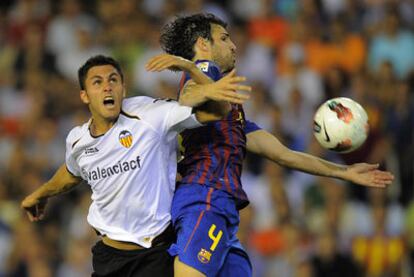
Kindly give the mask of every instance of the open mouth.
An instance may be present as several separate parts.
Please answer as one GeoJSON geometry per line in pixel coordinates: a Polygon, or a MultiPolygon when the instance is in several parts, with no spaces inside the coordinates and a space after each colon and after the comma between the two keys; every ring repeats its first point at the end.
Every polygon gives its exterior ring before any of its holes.
{"type": "Polygon", "coordinates": [[[105,97],[103,103],[104,105],[108,107],[110,106],[114,106],[115,102],[115,100],[111,97],[105,97]]]}

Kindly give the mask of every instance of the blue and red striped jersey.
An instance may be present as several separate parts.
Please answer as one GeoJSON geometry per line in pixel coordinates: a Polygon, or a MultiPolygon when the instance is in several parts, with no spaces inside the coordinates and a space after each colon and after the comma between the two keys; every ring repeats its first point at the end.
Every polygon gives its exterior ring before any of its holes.
{"type": "MultiPolygon", "coordinates": [[[[250,121],[246,121],[243,109],[241,105],[233,104],[231,111],[225,119],[209,123],[202,127],[186,130],[181,133],[182,139],[182,146],[184,150],[184,157],[179,164],[178,169],[182,177],[181,184],[200,184],[209,186],[226,191],[232,195],[235,199],[237,207],[240,209],[248,205],[248,198],[242,187],[240,178],[242,170],[242,165],[246,150],[246,134],[253,131],[260,129],[257,125],[250,121]]],[[[200,60],[196,62],[199,69],[213,80],[216,81],[223,77],[218,66],[213,62],[204,60],[200,60]]],[[[190,78],[189,74],[184,74],[180,83],[180,91],[190,78]]]]}

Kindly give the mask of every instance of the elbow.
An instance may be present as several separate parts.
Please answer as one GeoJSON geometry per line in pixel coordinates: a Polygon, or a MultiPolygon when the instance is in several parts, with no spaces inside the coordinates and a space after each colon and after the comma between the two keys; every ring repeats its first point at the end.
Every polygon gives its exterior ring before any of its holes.
{"type": "Polygon", "coordinates": [[[219,102],[209,101],[196,109],[196,114],[197,120],[201,123],[206,123],[214,121],[222,120],[226,118],[231,110],[231,106],[229,103],[225,102],[219,102]]]}
{"type": "Polygon", "coordinates": [[[196,113],[196,117],[199,122],[204,124],[205,123],[213,122],[214,121],[218,121],[224,119],[223,115],[219,114],[210,113],[206,113],[202,111],[197,111],[196,113]]]}
{"type": "Polygon", "coordinates": [[[280,165],[284,167],[292,168],[296,168],[299,163],[300,159],[300,158],[296,156],[294,151],[289,150],[287,151],[286,151],[282,154],[277,156],[277,160],[276,162],[280,165]]]}
{"type": "Polygon", "coordinates": [[[222,120],[226,118],[229,114],[231,112],[232,108],[231,104],[227,102],[212,102],[218,104],[219,108],[217,109],[212,110],[211,116],[215,119],[213,120],[222,120]]]}
{"type": "Polygon", "coordinates": [[[205,109],[210,112],[210,114],[216,118],[215,120],[221,120],[226,118],[231,111],[232,109],[231,104],[227,102],[219,102],[211,101],[205,104],[204,106],[208,109],[205,109]]]}
{"type": "Polygon", "coordinates": [[[230,113],[232,108],[230,103],[226,102],[221,102],[219,103],[220,107],[219,114],[222,118],[220,119],[223,119],[230,113]]]}
{"type": "Polygon", "coordinates": [[[269,160],[274,162],[283,167],[288,167],[288,168],[292,167],[295,162],[293,157],[289,151],[279,152],[281,151],[276,151],[276,149],[269,149],[266,151],[261,153],[263,154],[260,154],[269,160]]]}

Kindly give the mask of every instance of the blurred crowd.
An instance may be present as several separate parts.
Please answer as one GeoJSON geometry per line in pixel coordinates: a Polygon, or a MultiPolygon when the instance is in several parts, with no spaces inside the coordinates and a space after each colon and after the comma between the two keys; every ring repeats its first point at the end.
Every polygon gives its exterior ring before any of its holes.
{"type": "Polygon", "coordinates": [[[42,223],[31,224],[19,206],[24,197],[47,180],[64,160],[65,138],[70,129],[88,119],[88,110],[80,103],[76,69],[95,53],[111,55],[120,61],[125,72],[129,95],[144,95],[175,98],[180,76],[177,72],[149,73],[143,68],[149,57],[162,52],[158,41],[161,27],[176,15],[203,12],[213,13],[228,22],[231,36],[237,47],[237,73],[246,76],[254,89],[245,108],[248,118],[274,134],[291,149],[307,152],[336,162],[349,164],[359,162],[379,163],[381,168],[392,171],[395,176],[394,184],[385,190],[364,188],[338,180],[313,176],[283,168],[253,155],[247,155],[242,180],[251,202],[249,207],[241,211],[240,238],[250,255],[255,276],[353,276],[386,277],[414,275],[414,0],[249,0],[204,1],[200,0],[14,0],[1,0],[0,8],[0,276],[66,277],[89,276],[92,270],[90,248],[98,238],[85,221],[90,201],[90,190],[86,184],[67,194],[50,200],[46,219],[42,223]],[[316,143],[312,133],[313,113],[324,100],[339,96],[349,97],[359,102],[369,114],[370,133],[366,143],[352,154],[340,155],[325,151],[316,143]]]}

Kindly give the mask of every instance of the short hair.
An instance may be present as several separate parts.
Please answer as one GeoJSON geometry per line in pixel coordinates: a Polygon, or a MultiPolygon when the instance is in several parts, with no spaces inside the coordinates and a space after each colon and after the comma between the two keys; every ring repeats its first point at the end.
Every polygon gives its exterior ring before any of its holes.
{"type": "Polygon", "coordinates": [[[106,56],[102,55],[98,55],[90,58],[85,62],[85,64],[80,67],[78,71],[78,79],[81,91],[85,89],[85,82],[87,74],[90,68],[97,66],[108,65],[110,65],[114,67],[118,72],[121,77],[122,83],[124,79],[124,78],[122,70],[120,65],[118,61],[117,61],[111,57],[106,56]]]}
{"type": "Polygon", "coordinates": [[[194,46],[198,38],[201,37],[212,41],[211,24],[216,24],[226,28],[228,24],[213,14],[208,14],[199,13],[188,16],[177,16],[173,21],[168,23],[162,28],[160,40],[161,47],[166,53],[182,57],[186,59],[192,60],[195,54],[194,50],[194,46]]]}

